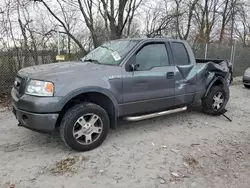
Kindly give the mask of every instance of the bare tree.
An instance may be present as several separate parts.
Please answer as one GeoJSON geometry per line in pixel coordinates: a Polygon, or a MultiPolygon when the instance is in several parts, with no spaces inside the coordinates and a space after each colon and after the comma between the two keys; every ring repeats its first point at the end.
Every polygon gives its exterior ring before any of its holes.
{"type": "MultiPolygon", "coordinates": [[[[61,12],[63,19],[64,22],[67,29],[68,32],[69,30],[70,34],[72,30],[78,20],[76,19],[77,13],[76,11],[72,10],[67,11],[66,9],[68,8],[66,4],[63,4],[61,0],[57,0],[57,4],[58,3],[61,10],[60,12],[61,12]]],[[[67,45],[68,55],[70,59],[71,57],[71,38],[68,34],[67,37],[67,45]]]]}
{"type": "Polygon", "coordinates": [[[242,5],[241,10],[238,15],[238,20],[235,25],[235,34],[241,41],[244,47],[245,46],[249,46],[250,44],[250,24],[248,20],[250,19],[250,16],[246,13],[245,6],[243,7],[242,5]]]}
{"type": "Polygon", "coordinates": [[[127,24],[127,28],[128,26],[127,34],[129,34],[131,25],[133,20],[134,16],[136,10],[142,2],[142,0],[120,0],[117,8],[115,8],[116,2],[113,0],[101,0],[102,8],[100,6],[99,9],[100,11],[106,24],[104,25],[108,26],[109,23],[110,37],[110,39],[117,39],[122,37],[125,28],[127,24]]]}
{"type": "Polygon", "coordinates": [[[19,25],[23,38],[23,46],[24,66],[28,66],[30,65],[29,60],[29,54],[31,55],[35,62],[35,64],[38,64],[38,54],[36,40],[33,30],[30,25],[33,21],[30,17],[29,11],[28,11],[27,7],[29,6],[29,2],[27,1],[23,1],[17,0],[16,3],[16,8],[18,17],[18,21],[19,25]]]}
{"type": "MultiPolygon", "coordinates": [[[[92,0],[75,0],[67,1],[63,0],[61,1],[57,0],[60,6],[62,1],[63,2],[81,12],[84,21],[86,25],[89,30],[95,47],[100,46],[101,42],[96,26],[97,15],[100,14],[104,21],[105,25],[105,29],[109,31],[109,39],[114,39],[121,38],[123,34],[125,28],[127,25],[127,34],[129,34],[134,15],[136,10],[139,6],[143,0],[120,0],[118,4],[113,0],[101,0],[100,2],[92,0]],[[95,11],[98,10],[98,12],[95,11]]],[[[55,14],[55,13],[45,1],[46,0],[33,0],[36,2],[41,2],[46,8],[53,17],[61,24],[65,31],[67,35],[75,41],[82,50],[86,52],[83,45],[76,38],[69,30],[65,21],[55,14]]],[[[62,10],[62,5],[61,8],[62,10]]]]}
{"type": "Polygon", "coordinates": [[[162,37],[164,36],[178,38],[185,40],[194,40],[197,42],[210,42],[214,40],[221,43],[227,38],[234,33],[241,38],[243,44],[247,45],[249,12],[250,8],[246,6],[249,0],[157,0],[153,1],[143,0],[57,0],[52,3],[48,0],[4,0],[6,6],[0,7],[0,17],[1,23],[0,28],[2,48],[15,49],[20,65],[17,69],[21,68],[23,61],[18,53],[26,51],[30,54],[37,64],[39,60],[36,54],[43,49],[55,51],[56,45],[55,25],[59,25],[63,40],[60,42],[64,43],[63,50],[71,54],[80,49],[82,54],[86,54],[91,47],[96,47],[107,40],[133,36],[162,37]],[[35,6],[40,14],[34,14],[29,11],[35,6]],[[41,20],[40,15],[46,15],[41,20]],[[45,14],[43,9],[40,7],[45,7],[45,14]],[[36,2],[35,4],[30,2],[36,2]]]}
{"type": "Polygon", "coordinates": [[[87,52],[82,44],[74,35],[74,34],[71,33],[67,26],[67,25],[62,18],[61,18],[53,12],[49,5],[43,0],[32,0],[35,2],[39,2],[43,4],[48,11],[61,25],[64,29],[66,34],[76,43],[83,52],[84,53],[86,54],[87,52]]]}
{"type": "Polygon", "coordinates": [[[189,36],[191,26],[192,18],[193,20],[194,11],[199,0],[192,0],[188,2],[183,0],[175,0],[176,8],[176,27],[177,33],[179,38],[183,40],[187,40],[189,36]],[[187,25],[185,27],[185,29],[183,25],[187,25]]]}
{"type": "Polygon", "coordinates": [[[5,3],[5,7],[3,19],[3,28],[6,35],[7,42],[7,48],[8,50],[12,50],[15,54],[17,61],[17,66],[15,62],[13,62],[12,66],[14,69],[16,71],[22,68],[22,59],[19,48],[19,43],[17,38],[15,38],[15,34],[13,30],[13,22],[11,19],[11,14],[13,10],[14,6],[13,8],[12,0],[6,0],[5,3]],[[12,44],[12,45],[9,44],[13,43],[12,44]]]}
{"type": "Polygon", "coordinates": [[[198,32],[197,34],[196,41],[200,43],[209,43],[211,39],[210,37],[211,37],[212,30],[215,24],[218,19],[218,17],[216,17],[216,13],[218,10],[219,5],[218,2],[220,0],[205,0],[203,4],[203,2],[199,2],[194,10],[195,14],[194,15],[195,21],[198,27],[198,32]]]}
{"type": "Polygon", "coordinates": [[[235,0],[223,0],[220,9],[218,11],[219,15],[221,15],[222,16],[221,27],[220,31],[219,42],[222,43],[224,38],[226,24],[227,25],[231,19],[232,15],[233,3],[230,3],[235,0]]]}
{"type": "Polygon", "coordinates": [[[169,1],[165,0],[161,2],[163,3],[152,3],[150,2],[144,5],[143,8],[143,12],[144,18],[143,18],[145,26],[145,35],[148,37],[161,37],[167,35],[168,35],[169,31],[170,31],[171,23],[174,19],[175,17],[175,13],[168,10],[168,2],[169,1]]]}

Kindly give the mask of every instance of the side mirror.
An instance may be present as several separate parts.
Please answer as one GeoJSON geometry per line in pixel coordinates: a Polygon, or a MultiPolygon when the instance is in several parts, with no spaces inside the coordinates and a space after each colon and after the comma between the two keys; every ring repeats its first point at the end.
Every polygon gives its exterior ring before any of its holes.
{"type": "Polygon", "coordinates": [[[135,71],[136,58],[134,54],[132,57],[131,55],[131,57],[126,63],[125,68],[126,66],[126,71],[131,72],[135,71]]]}
{"type": "Polygon", "coordinates": [[[130,71],[134,72],[135,71],[139,68],[139,64],[130,64],[129,67],[130,67],[130,71]]]}

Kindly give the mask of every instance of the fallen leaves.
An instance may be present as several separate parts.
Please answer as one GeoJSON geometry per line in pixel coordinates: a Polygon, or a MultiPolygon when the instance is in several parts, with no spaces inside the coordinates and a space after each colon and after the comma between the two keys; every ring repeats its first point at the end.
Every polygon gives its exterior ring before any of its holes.
{"type": "Polygon", "coordinates": [[[73,168],[72,168],[75,163],[76,163],[76,159],[74,158],[67,158],[67,159],[59,161],[60,162],[56,163],[56,167],[51,169],[52,173],[61,174],[68,172],[72,172],[73,170],[73,168]]]}
{"type": "Polygon", "coordinates": [[[51,169],[51,172],[55,174],[74,173],[76,169],[75,164],[80,161],[84,161],[88,160],[88,158],[83,156],[80,157],[69,157],[60,161],[56,163],[55,167],[51,169]]]}

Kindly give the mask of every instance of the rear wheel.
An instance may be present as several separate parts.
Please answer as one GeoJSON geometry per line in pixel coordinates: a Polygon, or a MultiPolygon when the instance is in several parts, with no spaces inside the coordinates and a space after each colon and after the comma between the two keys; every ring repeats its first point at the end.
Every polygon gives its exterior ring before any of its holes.
{"type": "Polygon", "coordinates": [[[107,112],[101,107],[95,104],[91,103],[82,103],[76,105],[68,111],[66,113],[62,120],[60,128],[60,134],[63,141],[67,146],[75,150],[80,151],[86,151],[91,150],[101,145],[106,138],[109,130],[110,124],[109,118],[107,112]]]}
{"type": "Polygon", "coordinates": [[[206,97],[202,100],[203,111],[206,113],[213,115],[217,115],[221,113],[221,112],[225,107],[229,99],[229,89],[225,86],[213,86],[210,90],[206,97]]]}

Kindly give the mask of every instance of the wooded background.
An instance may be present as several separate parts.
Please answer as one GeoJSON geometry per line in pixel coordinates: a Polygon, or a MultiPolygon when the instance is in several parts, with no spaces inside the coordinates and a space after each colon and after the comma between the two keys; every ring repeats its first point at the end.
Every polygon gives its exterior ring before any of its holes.
{"type": "Polygon", "coordinates": [[[234,71],[237,76],[242,75],[244,71],[250,64],[250,0],[135,0],[22,0],[0,0],[0,92],[8,92],[13,82],[16,72],[23,67],[47,63],[55,62],[55,57],[58,52],[57,43],[59,38],[61,53],[65,55],[69,60],[76,59],[83,56],[91,50],[106,41],[114,39],[133,37],[164,37],[187,40],[194,50],[196,57],[204,58],[206,53],[208,58],[220,58],[230,60],[233,53],[235,69],[234,71]]]}

